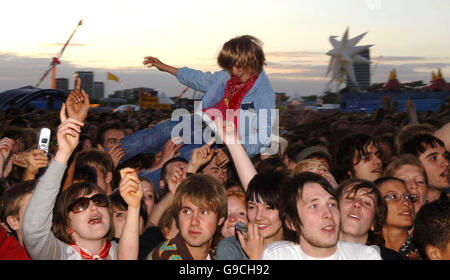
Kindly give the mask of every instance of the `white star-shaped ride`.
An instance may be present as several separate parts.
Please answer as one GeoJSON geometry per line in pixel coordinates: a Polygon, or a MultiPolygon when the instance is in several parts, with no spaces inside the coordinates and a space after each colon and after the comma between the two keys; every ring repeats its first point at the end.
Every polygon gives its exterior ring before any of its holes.
{"type": "Polygon", "coordinates": [[[374,45],[370,45],[356,46],[356,44],[368,33],[366,32],[355,37],[349,40],[348,37],[348,27],[343,35],[341,41],[336,40],[337,36],[330,36],[329,39],[334,48],[325,54],[331,56],[326,75],[327,77],[330,72],[332,72],[332,77],[329,84],[336,80],[341,83],[345,82],[345,77],[348,76],[356,86],[358,84],[356,80],[354,71],[353,67],[353,63],[364,63],[369,64],[371,61],[359,55],[359,53],[374,45]]]}

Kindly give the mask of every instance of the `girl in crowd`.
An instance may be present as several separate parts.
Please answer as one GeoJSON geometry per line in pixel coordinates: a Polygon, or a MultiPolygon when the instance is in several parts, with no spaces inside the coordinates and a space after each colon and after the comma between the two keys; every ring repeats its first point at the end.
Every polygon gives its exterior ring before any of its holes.
{"type": "Polygon", "coordinates": [[[418,255],[417,250],[412,237],[408,234],[413,225],[415,215],[414,208],[414,203],[416,202],[417,198],[409,192],[403,180],[393,177],[381,177],[374,182],[377,186],[386,203],[388,211],[385,222],[381,230],[381,234],[384,240],[374,245],[383,246],[397,252],[404,258],[414,258],[418,255]]]}
{"type": "Polygon", "coordinates": [[[246,224],[248,223],[247,216],[246,202],[245,193],[238,191],[227,191],[227,217],[220,232],[222,237],[227,238],[235,235],[235,223],[240,222],[246,224]]]}
{"type": "Polygon", "coordinates": [[[143,193],[136,175],[126,169],[121,171],[120,194],[128,205],[128,214],[119,244],[111,241],[111,224],[109,212],[109,202],[103,190],[96,185],[88,183],[79,183],[73,185],[58,195],[68,160],[79,142],[79,135],[84,122],[66,117],[66,107],[64,103],[60,112],[61,124],[58,128],[57,135],[58,148],[45,173],[39,180],[24,215],[23,232],[24,244],[29,254],[32,259],[54,259],[58,260],[69,259],[137,259],[139,238],[139,211],[143,193]]]}
{"type": "Polygon", "coordinates": [[[217,259],[228,260],[247,260],[245,259],[257,260],[261,259],[262,253],[266,246],[275,241],[290,239],[283,225],[279,212],[281,205],[281,195],[282,187],[290,182],[289,178],[282,173],[262,173],[254,176],[248,185],[246,194],[248,227],[248,234],[244,235],[237,231],[237,236],[231,236],[221,241],[217,248],[217,259]]]}
{"type": "Polygon", "coordinates": [[[421,207],[427,203],[427,193],[428,187],[426,173],[424,168],[422,164],[418,158],[411,154],[401,154],[390,163],[387,167],[384,173],[384,176],[390,176],[402,179],[405,183],[408,190],[412,195],[416,196],[416,200],[414,204],[415,213],[417,214],[421,207]]]}

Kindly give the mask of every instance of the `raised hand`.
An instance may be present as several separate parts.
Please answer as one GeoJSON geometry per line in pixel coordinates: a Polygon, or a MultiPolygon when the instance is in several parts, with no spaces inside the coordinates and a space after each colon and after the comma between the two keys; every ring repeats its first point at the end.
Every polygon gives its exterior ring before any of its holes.
{"type": "Polygon", "coordinates": [[[4,162],[9,155],[12,149],[15,141],[9,138],[5,137],[0,140],[0,160],[2,160],[4,162]]]}
{"type": "Polygon", "coordinates": [[[4,174],[3,173],[5,163],[12,149],[15,141],[9,138],[5,137],[0,140],[0,177],[3,177],[4,174]]]}
{"type": "Polygon", "coordinates": [[[120,143],[111,147],[107,152],[111,157],[113,161],[115,167],[117,167],[120,161],[126,154],[125,149],[121,147],[121,145],[120,143]]]}
{"type": "Polygon", "coordinates": [[[60,117],[61,123],[57,131],[57,136],[58,150],[55,156],[55,160],[66,163],[70,156],[77,146],[79,142],[79,138],[81,131],[81,127],[85,124],[79,121],[72,118],[68,118],[65,111],[66,107],[64,103],[63,104],[60,111],[60,117]]]}
{"type": "Polygon", "coordinates": [[[120,170],[121,179],[119,187],[120,194],[129,207],[140,208],[142,197],[143,199],[143,192],[141,184],[139,179],[134,169],[128,167],[120,170]]]}
{"type": "Polygon", "coordinates": [[[177,156],[181,153],[179,151],[183,144],[180,140],[182,138],[175,138],[173,139],[169,139],[165,144],[162,151],[162,155],[161,160],[163,163],[163,164],[172,158],[177,156]]]}
{"type": "Polygon", "coordinates": [[[234,144],[240,144],[237,130],[235,125],[233,121],[224,121],[220,118],[215,118],[215,120],[214,120],[217,130],[216,132],[220,139],[222,139],[223,143],[227,145],[234,144]]]}
{"type": "Polygon", "coordinates": [[[161,168],[164,164],[165,163],[172,158],[180,155],[180,151],[179,151],[183,145],[181,136],[173,139],[169,139],[165,144],[161,152],[156,155],[158,156],[155,156],[155,160],[153,165],[152,168],[161,168]]]}
{"type": "Polygon", "coordinates": [[[176,75],[178,69],[169,65],[163,63],[157,58],[150,56],[148,56],[144,58],[143,64],[149,68],[154,66],[155,67],[159,70],[162,71],[167,72],[171,74],[176,75]]]}
{"type": "Polygon", "coordinates": [[[181,183],[186,177],[186,173],[184,169],[183,168],[179,166],[175,166],[173,171],[169,178],[166,179],[169,190],[171,194],[175,194],[176,191],[178,187],[181,183]]]}
{"type": "Polygon", "coordinates": [[[155,67],[160,70],[162,69],[160,69],[163,64],[158,58],[150,56],[148,56],[144,58],[143,64],[149,68],[154,66],[155,67]]]}
{"type": "Polygon", "coordinates": [[[214,149],[211,148],[211,145],[215,142],[215,138],[212,138],[210,142],[199,148],[193,150],[192,156],[187,168],[187,172],[194,173],[196,173],[200,167],[210,161],[214,155],[214,149]]]}
{"type": "Polygon", "coordinates": [[[31,149],[27,154],[27,162],[28,164],[27,169],[29,169],[29,170],[37,173],[37,171],[41,168],[46,167],[48,164],[48,158],[44,151],[39,149],[31,149]]]}
{"type": "Polygon", "coordinates": [[[89,97],[83,89],[81,89],[81,79],[77,77],[76,82],[75,89],[70,92],[66,100],[67,112],[69,118],[72,118],[81,122],[84,122],[87,116],[89,108],[90,100],[89,102],[89,97]]]}
{"type": "Polygon", "coordinates": [[[215,150],[215,161],[217,166],[221,168],[223,168],[228,164],[230,160],[228,156],[223,149],[219,149],[215,150]]]}

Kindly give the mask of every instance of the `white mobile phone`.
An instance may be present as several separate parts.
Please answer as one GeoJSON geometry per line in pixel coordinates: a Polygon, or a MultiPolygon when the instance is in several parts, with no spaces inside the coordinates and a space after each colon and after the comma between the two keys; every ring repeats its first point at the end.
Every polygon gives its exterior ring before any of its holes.
{"type": "Polygon", "coordinates": [[[38,142],[38,149],[44,150],[46,153],[47,155],[49,148],[50,138],[51,134],[51,130],[48,128],[42,128],[40,131],[38,142]]]}

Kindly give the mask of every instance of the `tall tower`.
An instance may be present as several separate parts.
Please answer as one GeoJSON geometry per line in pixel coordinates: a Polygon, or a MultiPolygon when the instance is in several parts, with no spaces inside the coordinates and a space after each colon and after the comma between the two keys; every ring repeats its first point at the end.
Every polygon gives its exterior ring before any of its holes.
{"type": "Polygon", "coordinates": [[[94,76],[94,72],[78,71],[76,72],[75,72],[74,76],[75,80],[78,76],[81,80],[81,88],[88,94],[90,98],[93,98],[93,92],[94,76]]]}
{"type": "MultiPolygon", "coordinates": [[[[369,87],[371,83],[370,78],[370,64],[365,63],[361,63],[355,62],[353,66],[354,71],[356,80],[360,88],[367,88],[369,87]]],[[[366,49],[366,50],[360,52],[359,55],[369,60],[370,60],[370,49],[366,49]]],[[[346,84],[347,82],[347,87],[355,87],[354,83],[347,76],[346,84]]]]}

